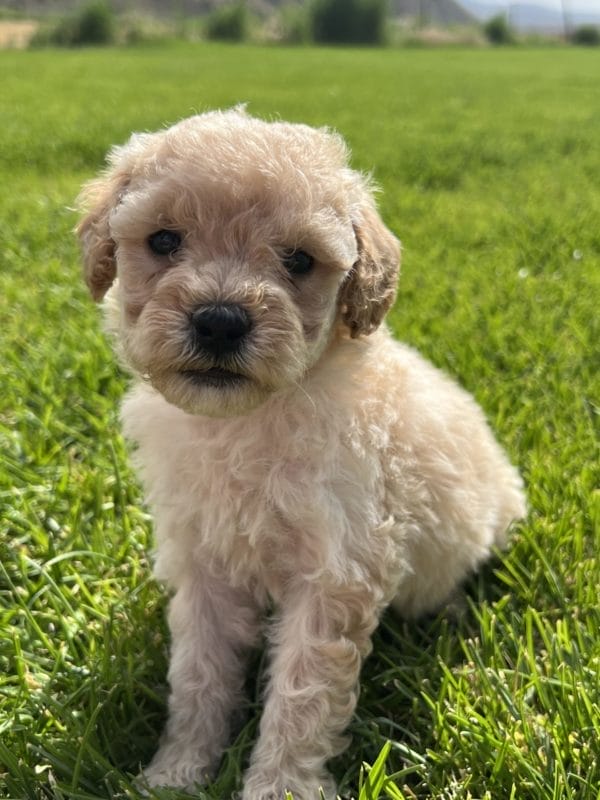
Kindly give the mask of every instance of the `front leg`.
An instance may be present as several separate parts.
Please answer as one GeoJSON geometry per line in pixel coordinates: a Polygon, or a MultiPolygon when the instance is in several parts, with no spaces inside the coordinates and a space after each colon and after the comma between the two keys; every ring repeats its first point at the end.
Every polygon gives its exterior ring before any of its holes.
{"type": "Polygon", "coordinates": [[[292,792],[295,800],[318,800],[320,786],[328,797],[335,797],[335,784],[325,768],[325,761],[343,750],[347,743],[343,735],[354,710],[358,694],[358,683],[362,658],[370,651],[370,636],[377,624],[378,608],[368,587],[324,587],[310,582],[288,589],[280,617],[274,626],[272,638],[273,648],[268,689],[259,736],[245,780],[243,800],[283,800],[286,791],[292,792]]]}
{"type": "Polygon", "coordinates": [[[256,641],[259,628],[257,610],[248,592],[230,587],[218,579],[203,572],[194,571],[184,577],[170,604],[169,623],[172,639],[169,672],[170,692],[168,721],[159,749],[144,774],[149,786],[165,785],[191,788],[197,783],[205,783],[217,765],[228,739],[230,714],[239,703],[244,680],[245,653],[256,641]]]}

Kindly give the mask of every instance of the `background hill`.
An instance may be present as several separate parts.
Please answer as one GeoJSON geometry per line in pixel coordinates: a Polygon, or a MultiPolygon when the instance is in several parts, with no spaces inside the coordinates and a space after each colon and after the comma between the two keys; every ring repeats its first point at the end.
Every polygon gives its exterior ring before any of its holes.
{"type": "MultiPolygon", "coordinates": [[[[473,20],[472,14],[464,9],[456,0],[389,0],[390,16],[420,18],[447,24],[463,24],[473,20]]],[[[231,0],[157,0],[111,0],[110,5],[118,11],[137,9],[155,14],[162,17],[166,16],[187,15],[191,16],[205,14],[217,8],[231,3],[231,0]]],[[[0,4],[21,14],[42,15],[71,11],[85,4],[84,0],[6,0],[0,4]]],[[[257,13],[265,16],[284,6],[296,5],[307,5],[307,0],[254,0],[247,0],[249,7],[257,13]]]]}
{"type": "MultiPolygon", "coordinates": [[[[508,13],[506,3],[483,3],[476,0],[461,0],[463,6],[478,20],[486,20],[499,14],[507,14],[511,25],[519,31],[536,31],[549,33],[564,32],[565,28],[565,19],[558,1],[555,9],[533,3],[516,3],[508,5],[508,13]]],[[[588,24],[600,26],[600,11],[596,12],[577,9],[575,3],[569,3],[567,7],[566,24],[567,28],[571,30],[581,25],[588,24]]]]}
{"type": "MultiPolygon", "coordinates": [[[[463,25],[476,22],[475,17],[455,0],[389,0],[390,17],[418,21],[440,25],[463,25]]],[[[110,5],[116,12],[139,11],[159,17],[198,16],[209,13],[220,7],[231,4],[232,0],[150,0],[110,0],[110,5]]],[[[1,5],[21,14],[36,16],[46,16],[50,14],[63,14],[85,5],[86,0],[7,0],[1,5]]],[[[263,17],[267,17],[284,6],[298,6],[307,5],[309,0],[247,0],[248,5],[254,12],[263,17]]]]}
{"type": "MultiPolygon", "coordinates": [[[[558,0],[555,8],[529,3],[488,3],[477,0],[405,0],[389,0],[390,16],[394,18],[442,26],[467,25],[501,14],[508,14],[510,24],[519,31],[537,31],[547,33],[564,32],[565,26],[571,30],[582,24],[600,25],[600,7],[598,12],[577,10],[577,0],[571,0],[567,9],[566,23],[558,0]]],[[[198,16],[206,14],[229,3],[233,0],[135,0],[111,0],[110,5],[116,11],[138,11],[159,17],[198,16]]],[[[4,0],[0,5],[21,15],[44,16],[69,12],[85,4],[85,0],[4,0]]],[[[284,6],[305,5],[309,0],[247,0],[249,7],[262,17],[266,17],[284,6]]]]}

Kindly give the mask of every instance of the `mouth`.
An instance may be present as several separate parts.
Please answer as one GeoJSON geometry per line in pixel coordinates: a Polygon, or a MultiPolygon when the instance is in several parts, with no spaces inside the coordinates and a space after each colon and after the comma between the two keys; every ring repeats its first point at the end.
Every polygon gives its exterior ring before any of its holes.
{"type": "Polygon", "coordinates": [[[184,370],[180,374],[195,385],[201,387],[210,387],[219,389],[232,388],[241,384],[248,380],[245,376],[239,373],[217,367],[213,367],[205,370],[184,370]]]}

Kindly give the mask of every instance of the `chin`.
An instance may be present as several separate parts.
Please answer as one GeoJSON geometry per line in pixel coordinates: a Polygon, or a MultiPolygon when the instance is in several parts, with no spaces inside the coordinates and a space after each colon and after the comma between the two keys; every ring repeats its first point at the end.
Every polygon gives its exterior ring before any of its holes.
{"type": "Polygon", "coordinates": [[[216,369],[207,371],[187,370],[167,375],[163,374],[150,376],[150,383],[169,403],[192,415],[225,418],[247,414],[262,404],[272,392],[247,376],[216,369]]]}

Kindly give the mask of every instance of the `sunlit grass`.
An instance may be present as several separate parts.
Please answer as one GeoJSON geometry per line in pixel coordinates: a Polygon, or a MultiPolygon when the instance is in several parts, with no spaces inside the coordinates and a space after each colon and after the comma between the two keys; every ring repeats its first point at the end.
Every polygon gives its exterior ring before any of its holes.
{"type": "MultiPolygon", "coordinates": [[[[600,253],[599,55],[591,51],[450,51],[290,50],[177,45],[136,50],[0,53],[0,240],[0,443],[0,798],[114,798],[134,795],[133,778],[155,749],[165,711],[167,648],[163,593],[150,576],[151,531],[119,432],[116,407],[126,384],[101,333],[99,318],[81,283],[71,209],[80,184],[100,168],[105,150],[135,130],[152,129],[202,109],[248,101],[251,112],[337,127],[352,145],[356,166],[371,171],[382,188],[381,212],[404,243],[403,277],[391,324],[397,336],[415,345],[474,392],[528,483],[530,518],[514,534],[512,548],[468,584],[463,608],[411,626],[386,615],[363,675],[361,700],[351,728],[352,746],[331,765],[344,793],[368,797],[597,800],[600,777],[599,469],[598,464],[600,253]],[[360,775],[362,761],[373,764],[388,739],[387,758],[360,775]]],[[[260,711],[260,680],[249,679],[247,717],[207,796],[226,798],[239,788],[260,711]]]]}

